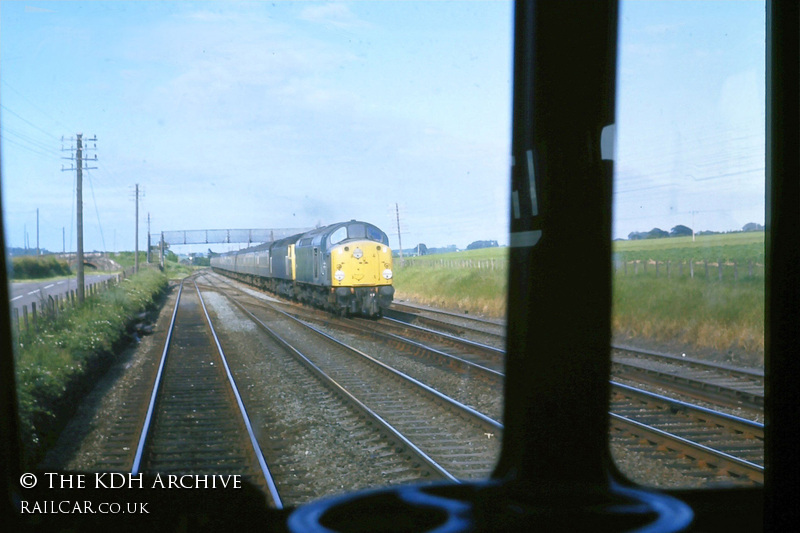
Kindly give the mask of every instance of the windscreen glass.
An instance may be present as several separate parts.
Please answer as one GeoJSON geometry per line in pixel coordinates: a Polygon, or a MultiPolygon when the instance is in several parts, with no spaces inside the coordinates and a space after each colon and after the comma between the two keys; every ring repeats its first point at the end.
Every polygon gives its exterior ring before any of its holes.
{"type": "Polygon", "coordinates": [[[619,469],[636,482],[663,487],[720,487],[763,484],[765,155],[765,4],[761,2],[623,2],[620,9],[615,178],[613,204],[613,332],[611,448],[619,469]]]}
{"type": "Polygon", "coordinates": [[[2,1],[0,23],[2,191],[8,257],[13,269],[10,288],[22,437],[28,469],[186,474],[186,488],[198,488],[200,475],[239,476],[267,492],[271,505],[292,505],[361,488],[446,479],[480,479],[490,475],[501,447],[508,220],[513,3],[505,1],[428,2],[2,1]],[[271,492],[260,464],[268,465],[278,493],[271,492]],[[344,237],[378,241],[349,246],[344,237]],[[453,401],[434,400],[432,389],[453,401]]]}

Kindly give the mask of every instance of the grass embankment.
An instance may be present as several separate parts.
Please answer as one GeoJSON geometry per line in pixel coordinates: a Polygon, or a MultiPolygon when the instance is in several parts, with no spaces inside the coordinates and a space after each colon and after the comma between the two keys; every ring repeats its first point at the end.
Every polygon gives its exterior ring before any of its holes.
{"type": "Polygon", "coordinates": [[[396,298],[410,300],[421,304],[494,317],[503,317],[506,311],[507,264],[508,248],[487,248],[456,253],[425,256],[406,259],[401,267],[399,258],[394,258],[394,267],[396,271],[393,281],[397,293],[396,298]]]}
{"type": "Polygon", "coordinates": [[[740,364],[763,365],[764,349],[764,232],[754,232],[706,236],[658,239],[638,241],[620,241],[614,243],[615,260],[673,262],[669,280],[663,263],[657,279],[652,263],[646,274],[643,270],[634,275],[629,265],[627,275],[618,270],[614,277],[613,292],[613,330],[616,335],[652,340],[662,343],[676,343],[719,354],[721,359],[740,364]],[[706,277],[703,261],[715,264],[706,277]],[[719,279],[718,261],[723,261],[723,278],[719,279]],[[694,279],[690,278],[689,261],[694,261],[694,279]],[[683,262],[682,277],[675,263],[683,262]],[[736,280],[732,263],[737,263],[736,280]]]}
{"type": "MultiPolygon", "coordinates": [[[[663,344],[682,345],[718,354],[720,359],[742,364],[763,365],[764,339],[764,282],[763,277],[764,233],[737,233],[733,234],[678,238],[614,242],[614,252],[616,261],[657,261],[662,262],[658,278],[653,264],[635,274],[630,264],[626,275],[618,271],[613,280],[613,331],[615,335],[663,344]],[[724,266],[722,281],[718,277],[718,269],[712,266],[707,279],[702,262],[715,263],[719,260],[738,263],[738,280],[734,280],[733,265],[724,266]],[[695,277],[691,279],[688,264],[684,263],[682,278],[676,262],[695,260],[695,277]],[[672,261],[669,279],[664,261],[672,261]],[[749,263],[754,263],[753,276],[749,275],[749,263]]],[[[397,299],[408,299],[419,303],[490,316],[504,316],[506,304],[507,248],[494,248],[449,254],[435,255],[407,260],[404,267],[396,257],[394,282],[397,299]],[[494,259],[494,269],[486,267],[486,262],[494,259]],[[483,261],[484,268],[477,268],[478,261],[483,261]]]]}
{"type": "Polygon", "coordinates": [[[22,425],[23,444],[29,464],[37,463],[51,445],[78,402],[89,389],[96,378],[112,364],[116,353],[129,339],[138,314],[156,307],[156,302],[167,287],[167,278],[159,271],[147,269],[122,282],[117,286],[86,299],[83,305],[64,312],[52,321],[41,321],[38,332],[23,333],[15,356],[20,417],[22,425]]]}

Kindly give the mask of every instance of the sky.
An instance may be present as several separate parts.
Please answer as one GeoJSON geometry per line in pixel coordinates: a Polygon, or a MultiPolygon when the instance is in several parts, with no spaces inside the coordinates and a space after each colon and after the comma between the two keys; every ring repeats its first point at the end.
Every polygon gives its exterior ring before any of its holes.
{"type": "MultiPolygon", "coordinates": [[[[85,250],[133,250],[136,183],[144,191],[139,206],[139,249],[145,249],[148,213],[152,235],[163,231],[238,228],[300,228],[352,219],[368,220],[385,230],[394,249],[398,247],[398,212],[403,246],[465,246],[478,239],[508,244],[513,4],[504,1],[204,2],[44,2],[0,0],[0,143],[7,246],[36,246],[36,209],[41,248],[75,250],[75,172],[61,170],[76,132],[96,139],[97,169],[85,172],[83,188],[85,250]]],[[[759,2],[640,2],[622,5],[618,88],[614,236],[683,224],[699,230],[734,231],[749,222],[764,223],[763,136],[764,6],[759,2]]]]}

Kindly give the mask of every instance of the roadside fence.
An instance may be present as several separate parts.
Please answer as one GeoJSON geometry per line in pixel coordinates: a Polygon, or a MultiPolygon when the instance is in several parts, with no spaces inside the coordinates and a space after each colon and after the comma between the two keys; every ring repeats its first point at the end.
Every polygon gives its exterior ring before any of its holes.
{"type": "MultiPolygon", "coordinates": [[[[23,332],[37,331],[43,322],[55,320],[59,315],[72,309],[78,305],[77,289],[60,294],[50,295],[40,294],[39,302],[32,302],[29,309],[27,305],[11,308],[12,328],[18,340],[23,332]]],[[[85,285],[84,294],[86,298],[99,294],[117,285],[134,274],[135,267],[129,267],[105,280],[85,285]]],[[[140,265],[140,269],[145,268],[158,268],[158,264],[140,265]]]]}

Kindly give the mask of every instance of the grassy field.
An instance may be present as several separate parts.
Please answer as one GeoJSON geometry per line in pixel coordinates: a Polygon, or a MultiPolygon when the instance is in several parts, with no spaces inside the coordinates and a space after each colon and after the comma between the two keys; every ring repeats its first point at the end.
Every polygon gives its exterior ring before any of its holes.
{"type": "MultiPolygon", "coordinates": [[[[726,266],[721,282],[713,269],[707,279],[702,268],[697,265],[695,278],[690,278],[688,267],[680,278],[675,265],[668,280],[664,265],[658,278],[653,267],[634,276],[632,267],[625,276],[619,270],[613,279],[613,326],[615,336],[650,341],[656,345],[683,346],[728,362],[752,365],[763,365],[764,337],[764,232],[754,232],[692,237],[615,242],[613,248],[616,261],[681,261],[736,262],[741,265],[738,280],[734,281],[731,266],[726,266]],[[761,266],[751,278],[746,275],[748,261],[761,266]]],[[[407,259],[402,267],[395,257],[395,278],[396,298],[487,316],[503,317],[506,309],[506,285],[508,248],[485,249],[407,259]]]]}
{"type": "Polygon", "coordinates": [[[638,260],[683,261],[694,260],[698,261],[707,260],[713,262],[720,260],[727,262],[737,262],[745,265],[749,260],[763,265],[764,259],[764,232],[747,232],[713,235],[697,236],[694,240],[690,237],[683,237],[626,241],[617,241],[613,242],[614,260],[638,260]]]}

